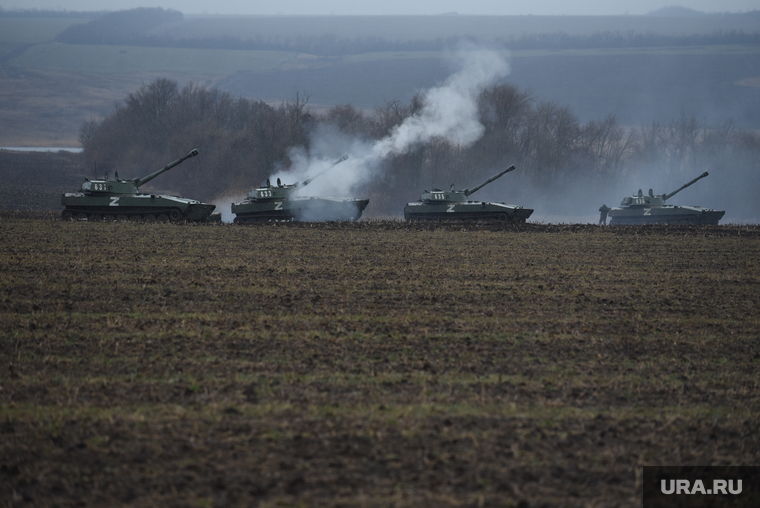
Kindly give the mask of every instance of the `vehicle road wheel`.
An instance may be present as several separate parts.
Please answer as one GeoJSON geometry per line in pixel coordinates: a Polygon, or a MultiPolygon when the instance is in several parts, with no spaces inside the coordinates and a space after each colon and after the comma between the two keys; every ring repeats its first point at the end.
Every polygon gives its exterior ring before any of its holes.
{"type": "Polygon", "coordinates": [[[128,222],[129,219],[127,215],[125,214],[119,214],[116,216],[116,220],[119,222],[128,222]]]}
{"type": "Polygon", "coordinates": [[[88,218],[87,214],[83,213],[79,213],[76,218],[77,218],[78,221],[87,221],[88,219],[88,218]]]}
{"type": "Polygon", "coordinates": [[[145,216],[145,222],[148,223],[154,223],[156,222],[156,218],[153,214],[149,214],[145,216]]]}
{"type": "Polygon", "coordinates": [[[161,214],[157,217],[157,221],[161,223],[164,223],[169,222],[169,216],[166,214],[161,214]]]}
{"type": "Polygon", "coordinates": [[[130,216],[129,220],[131,221],[129,222],[142,222],[142,217],[139,215],[135,215],[137,214],[130,216]]]}
{"type": "Polygon", "coordinates": [[[181,218],[182,216],[179,210],[175,209],[172,209],[169,214],[169,217],[172,222],[178,222],[181,218]]]}
{"type": "Polygon", "coordinates": [[[69,221],[72,219],[73,215],[73,213],[69,210],[64,210],[61,214],[61,220],[65,221],[69,221]]]}
{"type": "Polygon", "coordinates": [[[88,220],[92,222],[100,222],[103,220],[103,216],[101,214],[97,213],[94,213],[89,216],[88,220]]]}

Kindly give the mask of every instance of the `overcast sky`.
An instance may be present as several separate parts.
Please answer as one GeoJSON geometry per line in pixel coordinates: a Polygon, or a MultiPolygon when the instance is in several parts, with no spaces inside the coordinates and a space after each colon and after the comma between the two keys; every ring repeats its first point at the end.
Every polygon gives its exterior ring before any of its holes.
{"type": "Polygon", "coordinates": [[[668,6],[676,5],[704,12],[743,12],[760,9],[760,0],[579,0],[572,2],[565,0],[526,0],[521,2],[498,0],[418,0],[414,2],[407,0],[380,0],[371,2],[359,0],[285,0],[263,1],[226,0],[110,0],[106,3],[101,0],[0,0],[0,6],[4,9],[45,9],[83,11],[118,10],[140,7],[159,7],[175,9],[187,14],[204,13],[214,14],[301,15],[378,15],[401,14],[428,15],[455,12],[461,14],[488,15],[622,15],[626,14],[639,15],[668,6]]]}

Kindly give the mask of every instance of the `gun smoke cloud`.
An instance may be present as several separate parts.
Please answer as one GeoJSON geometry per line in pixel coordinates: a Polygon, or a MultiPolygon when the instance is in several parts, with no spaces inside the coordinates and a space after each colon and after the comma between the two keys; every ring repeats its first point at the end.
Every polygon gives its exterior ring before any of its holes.
{"type": "Polygon", "coordinates": [[[423,143],[437,137],[444,138],[452,143],[466,147],[478,140],[482,135],[485,129],[478,119],[477,97],[481,90],[509,74],[510,68],[508,62],[495,51],[471,49],[459,51],[456,56],[461,62],[461,70],[448,78],[444,85],[429,90],[424,94],[422,111],[408,118],[393,130],[391,135],[377,142],[373,147],[373,155],[381,158],[393,154],[401,154],[417,143],[423,143]]]}
{"type": "Polygon", "coordinates": [[[361,185],[380,175],[380,163],[384,158],[405,153],[416,145],[439,137],[457,145],[466,147],[477,141],[483,134],[485,130],[478,117],[478,97],[481,91],[509,74],[510,68],[508,60],[500,53],[494,50],[471,46],[464,46],[447,55],[456,71],[439,86],[424,91],[421,95],[422,108],[394,128],[389,135],[375,142],[370,142],[346,136],[331,128],[322,128],[314,135],[309,153],[302,148],[294,149],[289,156],[293,164],[289,170],[275,173],[271,178],[273,184],[279,177],[283,183],[292,183],[313,177],[323,171],[329,163],[346,153],[350,158],[316,179],[301,191],[301,195],[347,196],[361,185]]]}

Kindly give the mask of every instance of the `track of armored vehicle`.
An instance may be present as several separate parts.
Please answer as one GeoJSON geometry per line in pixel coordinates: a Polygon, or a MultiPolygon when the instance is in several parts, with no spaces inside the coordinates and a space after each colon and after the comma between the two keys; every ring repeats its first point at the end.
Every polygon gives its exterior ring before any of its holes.
{"type": "Polygon", "coordinates": [[[510,167],[477,186],[469,189],[455,190],[453,183],[449,191],[434,189],[430,191],[424,190],[419,202],[413,202],[407,203],[404,209],[404,218],[409,221],[438,220],[487,220],[510,221],[516,223],[525,223],[534,210],[520,206],[493,202],[472,201],[468,199],[469,195],[507,173],[515,169],[515,165],[510,167]]]}
{"type": "Polygon", "coordinates": [[[79,192],[62,194],[61,204],[65,207],[61,215],[62,220],[117,221],[152,222],[175,222],[183,220],[198,222],[205,221],[217,221],[221,219],[220,214],[212,214],[216,206],[183,197],[140,192],[139,187],[186,160],[197,155],[198,151],[194,149],[186,155],[144,178],[121,179],[117,172],[114,179],[110,179],[106,173],[104,179],[86,180],[79,192]]]}

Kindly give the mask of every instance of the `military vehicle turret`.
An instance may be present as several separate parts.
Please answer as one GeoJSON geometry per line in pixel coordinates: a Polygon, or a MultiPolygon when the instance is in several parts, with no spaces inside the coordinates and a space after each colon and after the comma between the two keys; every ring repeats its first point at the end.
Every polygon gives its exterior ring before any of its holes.
{"type": "Polygon", "coordinates": [[[231,210],[236,216],[233,222],[239,224],[275,220],[287,221],[292,220],[301,220],[320,221],[337,220],[352,221],[360,218],[369,201],[368,199],[347,198],[343,197],[305,196],[299,195],[300,191],[315,179],[321,176],[340,163],[348,159],[348,156],[343,156],[326,169],[306,180],[292,184],[283,184],[278,177],[276,185],[272,185],[268,179],[265,186],[252,189],[245,200],[232,203],[231,210]]]}
{"type": "Polygon", "coordinates": [[[610,225],[641,224],[709,224],[716,225],[726,212],[695,206],[666,205],[666,200],[703,178],[707,177],[709,173],[705,172],[674,191],[667,194],[655,195],[651,189],[646,197],[640,189],[635,196],[623,198],[620,207],[610,208],[603,204],[600,210],[600,224],[605,224],[608,215],[610,219],[610,225]]]}
{"type": "Polygon", "coordinates": [[[138,188],[189,158],[198,155],[198,151],[194,148],[191,152],[153,173],[141,178],[121,179],[117,172],[114,179],[110,179],[107,173],[103,179],[86,179],[79,192],[62,194],[61,203],[65,208],[61,215],[63,220],[77,219],[95,221],[110,220],[146,222],[161,221],[166,222],[171,221],[176,222],[182,220],[197,221],[220,220],[219,214],[212,214],[215,205],[175,196],[146,193],[141,193],[138,188]]]}
{"type": "Polygon", "coordinates": [[[486,185],[515,169],[513,165],[482,183],[469,189],[455,190],[454,184],[451,184],[450,190],[446,191],[438,189],[426,190],[422,194],[419,202],[407,203],[404,209],[404,218],[409,221],[424,220],[478,220],[483,219],[509,221],[517,223],[524,223],[534,210],[514,205],[490,202],[470,201],[469,196],[486,185]]]}

